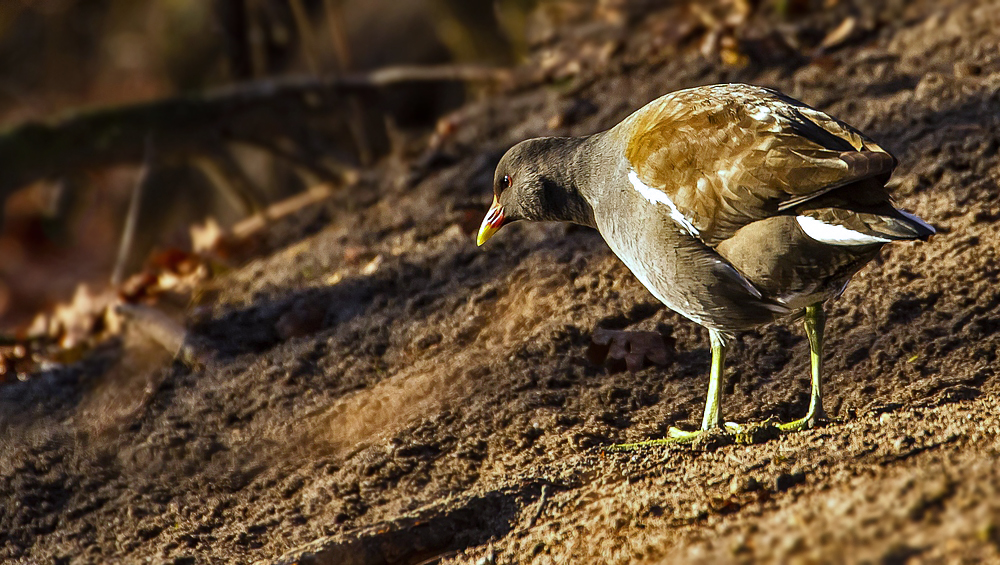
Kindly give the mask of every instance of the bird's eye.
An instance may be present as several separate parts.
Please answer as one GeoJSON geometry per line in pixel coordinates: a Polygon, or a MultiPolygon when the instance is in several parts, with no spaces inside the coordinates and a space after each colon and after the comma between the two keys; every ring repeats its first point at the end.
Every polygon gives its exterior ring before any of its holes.
{"type": "Polygon", "coordinates": [[[510,188],[512,185],[512,180],[510,176],[509,175],[505,175],[502,180],[502,181],[503,188],[510,188]]]}

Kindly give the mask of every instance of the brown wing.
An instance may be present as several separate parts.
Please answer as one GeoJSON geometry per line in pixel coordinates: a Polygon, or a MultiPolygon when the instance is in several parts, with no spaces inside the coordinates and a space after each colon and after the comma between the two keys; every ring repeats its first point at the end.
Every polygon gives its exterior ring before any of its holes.
{"type": "MultiPolygon", "coordinates": [[[[640,180],[649,187],[663,192],[698,231],[699,239],[713,247],[749,223],[769,217],[844,186],[868,179],[881,179],[870,184],[880,189],[897,163],[889,153],[851,127],[773,90],[743,85],[720,85],[690,89],[666,95],[642,108],[618,126],[626,146],[626,157],[640,180]]],[[[887,199],[887,194],[879,194],[876,199],[887,199]]]]}

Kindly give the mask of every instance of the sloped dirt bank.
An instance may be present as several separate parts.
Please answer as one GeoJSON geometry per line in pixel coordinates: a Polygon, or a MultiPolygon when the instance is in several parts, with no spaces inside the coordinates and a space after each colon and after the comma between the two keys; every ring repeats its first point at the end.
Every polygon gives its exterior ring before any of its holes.
{"type": "MultiPolygon", "coordinates": [[[[191,328],[217,357],[194,371],[178,363],[141,371],[115,371],[117,349],[0,389],[0,558],[13,563],[156,562],[312,562],[316,563],[867,562],[1000,561],[1000,491],[997,354],[1000,338],[1000,41],[1000,5],[985,1],[845,4],[804,19],[796,35],[816,44],[853,12],[860,30],[825,53],[767,58],[783,24],[754,20],[745,42],[752,64],[732,69],[661,39],[677,14],[670,8],[651,12],[624,29],[613,25],[572,30],[540,48],[520,87],[460,110],[452,118],[454,133],[419,158],[384,165],[349,190],[274,227],[271,253],[213,282],[215,302],[191,312],[191,328]],[[468,231],[488,205],[493,166],[505,148],[525,136],[597,132],[663,92],[690,85],[739,80],[775,87],[858,126],[901,158],[894,184],[898,202],[941,228],[930,244],[895,245],[869,266],[829,308],[827,410],[842,423],[756,445],[651,450],[637,455],[605,452],[610,443],[662,436],[669,425],[695,426],[704,400],[709,356],[707,334],[658,305],[591,231],[562,225],[511,225],[479,250],[468,231]],[[671,365],[613,374],[585,360],[591,333],[595,328],[660,330],[675,339],[671,365]],[[295,338],[282,337],[291,312],[320,321],[295,338]]],[[[742,335],[731,357],[724,404],[726,418],[738,421],[797,418],[808,403],[808,349],[799,327],[773,325],[742,335]]]]}

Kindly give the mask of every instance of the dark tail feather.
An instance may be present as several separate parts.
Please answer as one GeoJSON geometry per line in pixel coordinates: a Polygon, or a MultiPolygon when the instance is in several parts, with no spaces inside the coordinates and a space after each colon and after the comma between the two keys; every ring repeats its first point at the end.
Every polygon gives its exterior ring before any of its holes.
{"type": "Polygon", "coordinates": [[[887,204],[875,213],[859,213],[856,219],[861,221],[864,227],[857,226],[857,231],[870,235],[891,240],[926,240],[936,232],[935,228],[918,217],[902,210],[896,209],[887,204]]]}
{"type": "Polygon", "coordinates": [[[904,223],[913,231],[914,235],[911,239],[917,239],[925,241],[931,236],[936,234],[936,229],[932,226],[915,215],[900,209],[894,210],[903,218],[897,219],[900,223],[904,223]]]}

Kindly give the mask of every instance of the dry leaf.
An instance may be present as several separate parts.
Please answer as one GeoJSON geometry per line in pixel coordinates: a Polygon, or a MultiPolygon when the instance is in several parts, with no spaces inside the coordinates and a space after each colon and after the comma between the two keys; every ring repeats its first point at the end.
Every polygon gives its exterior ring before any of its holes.
{"type": "Polygon", "coordinates": [[[656,332],[611,330],[599,328],[594,331],[587,355],[589,360],[597,365],[607,365],[611,372],[617,372],[626,369],[635,372],[645,367],[647,361],[659,365],[669,365],[675,339],[670,336],[666,336],[656,332]]]}
{"type": "Polygon", "coordinates": [[[380,254],[374,258],[360,270],[362,275],[371,275],[377,272],[383,261],[383,256],[380,254]]]}
{"type": "Polygon", "coordinates": [[[818,47],[822,50],[827,50],[835,47],[843,43],[849,39],[857,27],[857,19],[852,16],[847,18],[836,28],[827,34],[818,47]]]}
{"type": "Polygon", "coordinates": [[[102,326],[106,310],[118,300],[116,294],[110,290],[97,292],[93,291],[85,284],[80,284],[77,289],[70,303],[57,305],[52,313],[49,325],[49,336],[58,338],[60,346],[66,349],[73,349],[83,344],[99,330],[99,322],[102,326]]]}
{"type": "Polygon", "coordinates": [[[208,217],[203,225],[195,224],[190,227],[190,235],[192,243],[192,249],[194,253],[202,254],[206,254],[214,252],[224,238],[224,231],[214,218],[208,217]]]}

